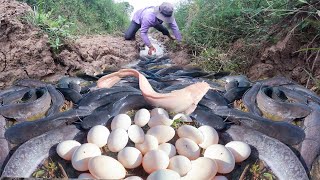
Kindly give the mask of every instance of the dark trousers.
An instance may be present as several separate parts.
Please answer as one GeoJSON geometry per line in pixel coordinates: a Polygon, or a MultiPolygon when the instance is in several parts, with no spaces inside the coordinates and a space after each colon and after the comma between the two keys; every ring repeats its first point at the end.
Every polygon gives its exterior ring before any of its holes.
{"type": "MultiPolygon", "coordinates": [[[[131,23],[128,29],[125,33],[125,40],[133,40],[135,39],[135,35],[137,31],[141,28],[141,25],[136,23],[137,22],[131,21],[131,23]]],[[[158,25],[154,26],[154,28],[163,33],[161,34],[166,35],[168,36],[170,34],[167,28],[165,27],[161,24],[156,24],[158,25]]]]}

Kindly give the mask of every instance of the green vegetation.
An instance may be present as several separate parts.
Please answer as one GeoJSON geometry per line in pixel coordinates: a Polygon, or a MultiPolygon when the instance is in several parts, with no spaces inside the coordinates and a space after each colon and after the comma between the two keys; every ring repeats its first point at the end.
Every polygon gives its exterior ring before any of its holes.
{"type": "Polygon", "coordinates": [[[41,30],[48,35],[50,46],[52,48],[53,52],[58,53],[59,49],[63,44],[64,39],[67,38],[71,37],[70,33],[72,30],[72,28],[75,28],[74,24],[70,22],[69,22],[64,18],[62,16],[58,16],[58,18],[56,19],[51,18],[51,13],[45,13],[40,10],[40,11],[35,10],[25,17],[24,18],[27,22],[37,26],[40,27],[41,30]]]}
{"type": "MultiPolygon", "coordinates": [[[[314,5],[317,1],[295,0],[190,0],[179,5],[176,15],[177,22],[182,30],[186,44],[190,45],[198,63],[202,64],[205,69],[210,70],[226,70],[233,71],[238,70],[244,67],[249,63],[247,57],[235,56],[232,57],[228,56],[233,49],[230,49],[230,45],[240,40],[244,41],[244,46],[250,43],[254,44],[264,41],[272,43],[277,42],[271,29],[280,26],[277,28],[285,29],[289,32],[294,30],[296,34],[307,33],[311,28],[316,29],[318,35],[320,35],[320,29],[319,16],[320,12],[314,5]],[[295,26],[291,26],[293,21],[295,26]]],[[[252,46],[247,46],[248,51],[252,51],[252,46]]]]}
{"type": "Polygon", "coordinates": [[[129,17],[128,14],[134,9],[129,4],[125,2],[121,3],[115,3],[111,0],[21,0],[28,4],[36,10],[42,13],[49,14],[50,18],[54,20],[58,20],[59,16],[63,17],[65,19],[70,22],[75,24],[77,28],[71,33],[76,34],[88,34],[107,33],[111,33],[123,30],[129,21],[129,17]]]}
{"type": "Polygon", "coordinates": [[[128,14],[134,9],[127,2],[119,3],[115,3],[111,0],[20,0],[25,2],[33,8],[34,12],[24,18],[31,23],[41,28],[49,37],[50,44],[54,52],[58,52],[60,47],[63,46],[65,38],[71,37],[73,35],[91,34],[114,33],[124,30],[129,22],[129,18],[128,14]]]}
{"type": "Polygon", "coordinates": [[[251,179],[256,180],[271,180],[276,179],[275,176],[269,169],[264,166],[262,161],[258,161],[253,164],[250,165],[249,174],[247,175],[251,176],[253,176],[249,178],[251,179]]]}
{"type": "Polygon", "coordinates": [[[32,177],[37,178],[48,178],[46,179],[55,178],[63,178],[67,175],[64,175],[65,173],[62,166],[58,163],[51,161],[53,160],[49,158],[49,159],[44,162],[34,173],[33,171],[32,177]],[[64,173],[62,173],[63,171],[64,173]]]}

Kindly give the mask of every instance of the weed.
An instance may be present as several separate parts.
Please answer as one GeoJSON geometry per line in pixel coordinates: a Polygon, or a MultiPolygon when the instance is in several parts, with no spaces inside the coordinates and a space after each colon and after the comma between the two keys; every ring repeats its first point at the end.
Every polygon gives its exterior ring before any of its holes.
{"type": "Polygon", "coordinates": [[[64,45],[64,39],[72,37],[70,33],[72,28],[74,24],[70,22],[66,21],[68,20],[61,16],[58,16],[56,20],[52,17],[51,12],[43,12],[43,10],[38,8],[35,8],[33,12],[30,13],[26,16],[24,18],[26,21],[40,28],[43,32],[44,33],[48,35],[50,46],[52,49],[54,53],[58,53],[60,49],[60,47],[64,45]]]}
{"type": "Polygon", "coordinates": [[[32,175],[32,177],[39,178],[61,178],[63,177],[61,173],[59,168],[58,163],[51,161],[53,160],[49,158],[49,159],[45,161],[43,165],[35,171],[32,175]]]}
{"type": "Polygon", "coordinates": [[[183,120],[179,118],[179,119],[174,120],[171,126],[175,129],[177,129],[181,126],[185,124],[183,120]]]}

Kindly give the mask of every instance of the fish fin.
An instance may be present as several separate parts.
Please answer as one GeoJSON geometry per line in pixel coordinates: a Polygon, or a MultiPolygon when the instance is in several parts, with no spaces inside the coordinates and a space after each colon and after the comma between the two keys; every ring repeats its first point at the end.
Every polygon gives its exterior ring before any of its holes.
{"type": "Polygon", "coordinates": [[[189,107],[186,111],[185,109],[185,114],[188,115],[189,115],[193,112],[195,112],[193,111],[197,108],[197,104],[193,103],[191,104],[193,105],[189,106],[189,107]]]}

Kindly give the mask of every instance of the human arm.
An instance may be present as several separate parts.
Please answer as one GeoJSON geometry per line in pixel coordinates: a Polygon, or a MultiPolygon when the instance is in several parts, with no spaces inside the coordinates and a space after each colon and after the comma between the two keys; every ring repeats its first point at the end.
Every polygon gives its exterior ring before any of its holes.
{"type": "Polygon", "coordinates": [[[151,55],[152,55],[153,50],[154,51],[156,52],[156,50],[151,43],[148,37],[148,31],[152,24],[151,24],[152,22],[147,18],[145,19],[143,19],[141,24],[141,28],[140,33],[141,31],[141,37],[145,44],[149,49],[148,54],[151,55]]]}
{"type": "MultiPolygon", "coordinates": [[[[176,39],[180,42],[182,39],[182,37],[178,26],[175,20],[171,23],[168,23],[169,27],[171,28],[173,33],[175,37],[175,39],[176,39]]],[[[174,39],[170,34],[169,38],[174,40],[174,39]]]]}
{"type": "Polygon", "coordinates": [[[141,27],[140,31],[141,37],[146,46],[150,47],[151,45],[151,43],[148,37],[148,31],[151,26],[151,23],[148,18],[147,19],[143,19],[141,23],[141,27]]]}

